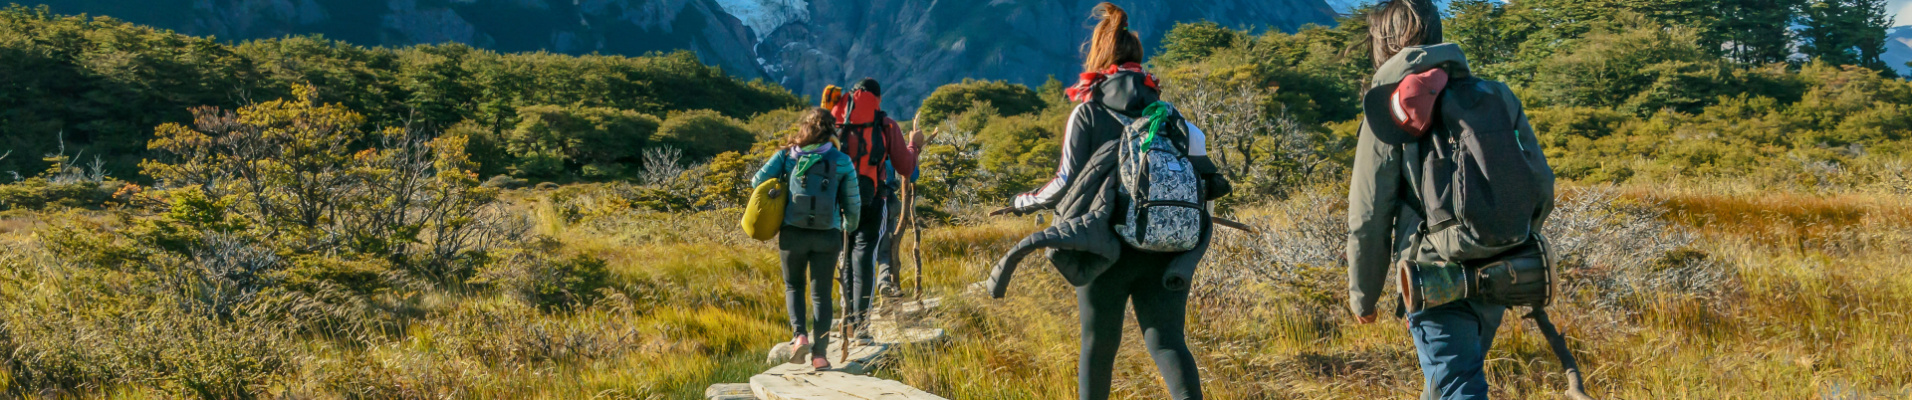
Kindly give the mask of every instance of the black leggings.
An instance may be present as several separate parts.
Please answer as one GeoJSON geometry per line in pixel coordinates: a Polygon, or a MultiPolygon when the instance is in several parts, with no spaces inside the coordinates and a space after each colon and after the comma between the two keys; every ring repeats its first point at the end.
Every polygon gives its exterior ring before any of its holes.
{"type": "Polygon", "coordinates": [[[1104,400],[1110,397],[1112,372],[1121,340],[1126,305],[1132,302],[1148,353],[1154,360],[1172,399],[1202,399],[1199,372],[1194,359],[1185,342],[1184,331],[1188,290],[1168,290],[1162,280],[1173,255],[1148,253],[1124,247],[1119,260],[1108,270],[1086,285],[1077,288],[1078,305],[1082,328],[1082,344],[1078,375],[1079,398],[1086,400],[1104,400]]]}
{"type": "Polygon", "coordinates": [[[880,233],[883,227],[884,207],[883,200],[879,199],[863,206],[859,226],[851,235],[849,260],[845,270],[842,289],[845,293],[845,314],[844,323],[854,326],[863,322],[867,318],[874,289],[876,265],[876,251],[881,242],[880,233]]]}
{"type": "Polygon", "coordinates": [[[812,350],[812,356],[823,356],[827,351],[827,335],[831,327],[832,317],[831,279],[843,244],[843,236],[840,230],[813,230],[782,226],[779,235],[780,256],[783,268],[787,308],[793,335],[809,334],[814,346],[812,350]],[[807,285],[811,289],[809,305],[813,319],[806,321],[803,297],[807,285]],[[806,330],[807,321],[815,331],[806,330]]]}

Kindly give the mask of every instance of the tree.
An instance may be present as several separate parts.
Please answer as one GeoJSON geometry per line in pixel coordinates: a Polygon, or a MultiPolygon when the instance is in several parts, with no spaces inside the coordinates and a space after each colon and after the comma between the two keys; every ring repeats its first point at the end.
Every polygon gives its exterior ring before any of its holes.
{"type": "Polygon", "coordinates": [[[1886,29],[1890,27],[1890,20],[1886,13],[1887,0],[1812,0],[1805,6],[1803,14],[1805,28],[1799,33],[1805,42],[1800,51],[1808,56],[1838,65],[1855,65],[1876,70],[1885,76],[1896,76],[1895,72],[1880,59],[1885,50],[1886,29]]]}
{"type": "Polygon", "coordinates": [[[465,137],[448,135],[427,141],[421,133],[392,127],[371,133],[360,129],[365,117],[335,104],[318,104],[315,87],[297,87],[295,99],[270,101],[229,111],[206,106],[194,109],[194,125],[161,124],[149,146],[163,157],[141,163],[142,169],[168,191],[189,191],[221,205],[218,215],[232,214],[247,226],[246,236],[277,248],[280,255],[357,255],[374,257],[442,282],[459,281],[469,269],[470,250],[492,233],[476,223],[480,213],[497,199],[495,191],[479,187],[474,165],[466,156],[465,137]]]}
{"type": "Polygon", "coordinates": [[[1589,106],[1620,109],[1645,115],[1667,108],[1694,113],[1728,90],[1738,90],[1724,60],[1713,54],[1700,44],[1696,30],[1688,27],[1666,28],[1638,14],[1617,17],[1614,27],[1603,27],[1563,48],[1552,56],[1542,61],[1530,87],[1537,93],[1538,105],[1589,106]]]}
{"type": "Polygon", "coordinates": [[[1159,64],[1168,65],[1207,58],[1217,51],[1233,47],[1238,43],[1243,43],[1249,40],[1246,33],[1223,27],[1211,20],[1193,23],[1183,22],[1178,23],[1162,38],[1163,50],[1152,61],[1159,64]]]}
{"type": "MultiPolygon", "coordinates": [[[[965,79],[960,83],[945,85],[936,89],[923,102],[918,112],[924,121],[916,121],[924,126],[933,126],[952,116],[965,112],[970,107],[978,102],[984,102],[993,106],[1000,115],[1011,116],[1031,113],[1043,110],[1047,103],[1033,91],[1022,85],[999,81],[965,79]]],[[[892,116],[899,119],[907,116],[892,116]]]]}
{"type": "Polygon", "coordinates": [[[1217,166],[1233,181],[1247,176],[1256,160],[1255,144],[1266,132],[1261,105],[1266,97],[1265,92],[1252,84],[1209,78],[1177,80],[1174,90],[1166,91],[1186,118],[1205,133],[1217,166]]]}
{"type": "Polygon", "coordinates": [[[642,146],[660,129],[660,122],[654,117],[628,110],[600,107],[531,106],[519,108],[518,126],[507,134],[506,145],[509,153],[529,162],[521,164],[520,171],[526,175],[550,177],[555,171],[549,163],[554,161],[562,164],[559,168],[565,171],[573,171],[573,166],[580,167],[584,176],[600,178],[622,176],[626,165],[635,164],[642,146]]]}
{"type": "Polygon", "coordinates": [[[685,157],[692,160],[704,160],[725,152],[741,152],[749,150],[755,141],[753,134],[739,121],[710,110],[694,110],[671,114],[658,130],[652,142],[662,145],[681,149],[685,157]]]}
{"type": "Polygon", "coordinates": [[[1792,46],[1797,36],[1790,27],[1798,20],[1802,0],[1719,0],[1718,5],[1721,17],[1708,34],[1717,37],[1719,42],[1723,44],[1727,56],[1737,61],[1749,63],[1774,63],[1787,61],[1792,53],[1792,46]]]}

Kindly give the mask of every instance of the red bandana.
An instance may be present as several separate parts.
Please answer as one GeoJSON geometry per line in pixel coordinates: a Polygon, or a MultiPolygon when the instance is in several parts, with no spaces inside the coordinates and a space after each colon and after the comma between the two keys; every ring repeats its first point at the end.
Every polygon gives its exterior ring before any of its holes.
{"type": "Polygon", "coordinates": [[[1121,72],[1128,72],[1139,73],[1145,76],[1144,82],[1147,87],[1159,90],[1157,77],[1145,71],[1139,63],[1130,62],[1123,64],[1111,66],[1099,72],[1085,72],[1081,74],[1079,82],[1075,85],[1065,90],[1065,94],[1071,101],[1080,102],[1086,102],[1090,100],[1094,91],[1094,87],[1104,81],[1108,76],[1121,72]]]}

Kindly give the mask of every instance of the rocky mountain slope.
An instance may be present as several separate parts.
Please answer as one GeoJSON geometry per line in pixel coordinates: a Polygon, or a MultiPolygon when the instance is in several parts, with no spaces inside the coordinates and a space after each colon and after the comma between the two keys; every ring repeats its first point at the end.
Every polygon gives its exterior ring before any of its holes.
{"type": "MultiPolygon", "coordinates": [[[[1067,81],[1078,69],[1079,48],[1089,32],[1089,11],[1099,0],[341,0],[44,0],[56,12],[104,15],[192,34],[239,40],[298,34],[317,34],[362,45],[397,45],[455,42],[501,51],[539,51],[640,55],[647,52],[686,49],[733,75],[775,81],[801,94],[819,93],[822,87],[872,76],[885,83],[886,107],[906,116],[935,87],[966,78],[1002,79],[1036,86],[1052,75],[1067,81]]],[[[1178,21],[1211,20],[1227,26],[1292,30],[1308,23],[1331,24],[1334,10],[1325,0],[1116,0],[1136,17],[1131,28],[1153,44],[1178,21]]]]}
{"type": "MultiPolygon", "coordinates": [[[[1888,32],[1886,50],[1881,56],[1882,60],[1889,66],[1895,69],[1901,77],[1912,79],[1912,25],[1891,28],[1888,32]]],[[[1912,10],[1912,5],[1907,7],[1912,10]]]]}

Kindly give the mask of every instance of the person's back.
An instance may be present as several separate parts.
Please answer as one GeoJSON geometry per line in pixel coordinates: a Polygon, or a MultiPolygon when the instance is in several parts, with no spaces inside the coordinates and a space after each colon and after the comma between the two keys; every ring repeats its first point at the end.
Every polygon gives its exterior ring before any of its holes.
{"type": "MultiPolygon", "coordinates": [[[[1171,399],[1202,399],[1199,370],[1184,338],[1189,289],[1187,277],[1200,262],[1212,230],[1204,217],[1190,222],[1200,241],[1182,251],[1146,251],[1131,240],[1140,235],[1121,235],[1117,224],[1136,225],[1132,208],[1155,206],[1133,200],[1147,194],[1121,189],[1129,180],[1154,174],[1123,167],[1136,158],[1172,161],[1210,181],[1193,189],[1193,199],[1177,202],[1206,214],[1199,202],[1218,195],[1210,190],[1220,178],[1207,158],[1203,134],[1160,99],[1160,84],[1142,68],[1143,48],[1137,35],[1127,30],[1127,12],[1108,2],[1096,6],[1098,20],[1080,81],[1064,92],[1078,104],[1067,121],[1056,177],[1035,191],[1014,196],[1011,206],[992,214],[1027,213],[1056,209],[1057,217],[1051,227],[1026,238],[1010,249],[986,284],[993,296],[1000,297],[1013,267],[1025,254],[1051,246],[1050,261],[1076,289],[1082,344],[1078,367],[1078,397],[1087,400],[1101,400],[1110,397],[1114,362],[1130,305],[1171,399]],[[1144,146],[1126,146],[1136,126],[1150,126],[1147,139],[1135,142],[1144,146]]],[[[1183,228],[1165,223],[1164,228],[1183,228]]]]}
{"type": "MultiPolygon", "coordinates": [[[[915,172],[921,138],[919,133],[913,140],[904,140],[897,123],[881,110],[881,87],[875,80],[866,78],[855,85],[838,99],[825,99],[833,105],[831,113],[839,119],[838,132],[844,151],[853,162],[859,187],[863,214],[872,220],[850,233],[848,248],[848,263],[843,286],[846,295],[844,324],[858,328],[866,321],[876,283],[877,248],[881,246],[888,197],[894,197],[894,188],[887,185],[883,171],[886,165],[906,176],[915,172]]],[[[859,330],[858,339],[868,338],[867,332],[859,330]]]]}
{"type": "MultiPolygon", "coordinates": [[[[1473,79],[1465,56],[1458,46],[1441,43],[1439,20],[1432,5],[1423,0],[1395,0],[1380,4],[1369,18],[1377,66],[1371,90],[1364,99],[1364,116],[1350,181],[1348,263],[1350,306],[1359,323],[1374,322],[1378,313],[1376,307],[1395,260],[1434,265],[1476,266],[1494,257],[1540,246],[1538,232],[1552,206],[1553,175],[1518,101],[1503,84],[1473,79]],[[1458,92],[1506,109],[1483,109],[1506,120],[1488,121],[1513,131],[1477,132],[1499,141],[1489,150],[1504,153],[1482,154],[1490,158],[1523,157],[1531,163],[1485,166],[1512,170],[1504,180],[1495,183],[1511,195],[1506,206],[1496,210],[1477,207],[1468,215],[1454,215],[1454,191],[1483,190],[1484,180],[1456,175],[1479,174],[1479,170],[1464,170],[1469,160],[1453,160],[1454,151],[1481,151],[1482,146],[1450,144],[1483,139],[1472,137],[1434,143],[1433,137],[1449,138],[1470,126],[1450,124],[1460,110],[1437,111],[1437,104],[1458,92]],[[1486,228],[1486,234],[1457,239],[1453,233],[1486,228]],[[1443,92],[1441,86],[1456,81],[1468,86],[1443,92]],[[1483,222],[1517,221],[1515,229],[1483,222]],[[1512,242],[1494,236],[1503,230],[1516,237],[1512,242]],[[1434,225],[1425,222],[1430,210],[1437,212],[1434,225]]],[[[1485,399],[1488,391],[1482,363],[1508,306],[1475,295],[1407,313],[1426,383],[1424,398],[1457,399],[1485,399]]]]}
{"type": "Polygon", "coordinates": [[[783,267],[787,310],[792,331],[792,363],[800,363],[807,357],[811,365],[819,369],[827,369],[829,364],[824,355],[833,312],[830,299],[831,278],[843,243],[843,232],[856,230],[860,225],[862,205],[855,173],[850,157],[837,149],[829,140],[834,131],[835,120],[824,109],[812,109],[799,123],[798,130],[785,140],[788,147],[778,150],[753,177],[751,184],[755,187],[770,179],[781,179],[786,183],[787,191],[784,222],[778,233],[779,256],[783,267]],[[807,289],[809,293],[810,318],[806,318],[803,297],[807,289]]]}

